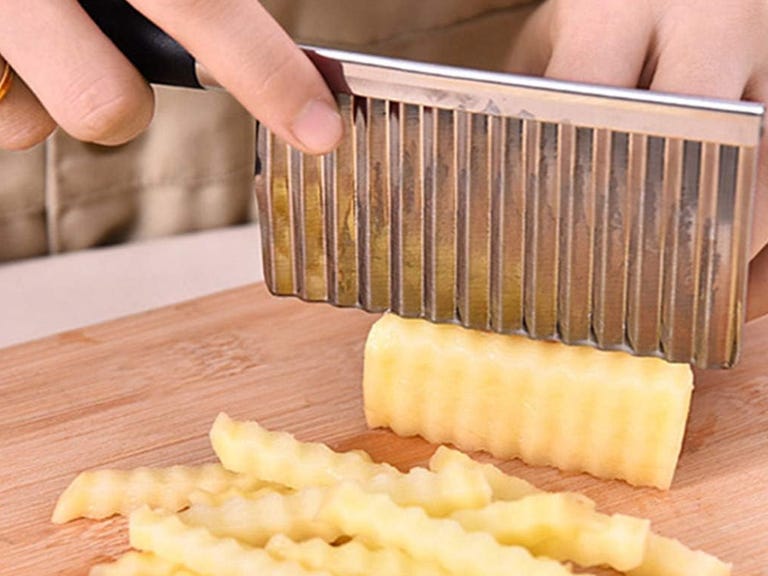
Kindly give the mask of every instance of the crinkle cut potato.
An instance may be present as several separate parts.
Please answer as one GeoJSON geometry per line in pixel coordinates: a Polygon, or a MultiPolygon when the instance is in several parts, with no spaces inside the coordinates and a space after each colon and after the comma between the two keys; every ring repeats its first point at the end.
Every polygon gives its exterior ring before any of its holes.
{"type": "Polygon", "coordinates": [[[670,487],[681,449],[693,387],[692,371],[688,364],[674,364],[658,358],[640,358],[621,351],[601,351],[590,347],[532,340],[524,337],[496,334],[386,314],[374,324],[366,342],[363,385],[365,416],[370,427],[388,427],[401,436],[419,435],[433,443],[450,443],[464,450],[483,450],[499,458],[518,458],[531,465],[550,465],[564,470],[586,472],[601,478],[620,479],[637,486],[670,487]]]}
{"type": "Polygon", "coordinates": [[[571,563],[586,569],[605,565],[634,576],[727,576],[731,566],[708,554],[691,550],[676,540],[652,533],[648,520],[598,511],[593,501],[574,493],[550,493],[448,447],[438,447],[427,468],[415,467],[405,474],[386,464],[375,463],[366,453],[355,451],[339,453],[318,442],[302,442],[286,432],[269,431],[255,422],[236,421],[221,413],[209,433],[221,463],[161,469],[88,471],[77,477],[62,494],[56,507],[57,522],[81,517],[105,518],[113,514],[128,515],[131,550],[113,561],[93,566],[90,576],[307,576],[401,576],[501,575],[562,576],[572,573],[571,563]]]}

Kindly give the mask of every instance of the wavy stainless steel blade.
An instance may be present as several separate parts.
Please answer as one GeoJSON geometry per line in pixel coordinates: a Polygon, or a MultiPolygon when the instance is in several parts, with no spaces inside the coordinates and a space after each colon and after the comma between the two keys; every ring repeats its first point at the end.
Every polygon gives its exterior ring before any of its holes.
{"type": "Polygon", "coordinates": [[[302,155],[263,130],[259,138],[265,176],[257,194],[264,241],[265,278],[272,293],[451,323],[481,329],[628,351],[706,367],[728,367],[738,358],[743,324],[750,224],[763,109],[760,105],[601,87],[431,65],[330,50],[307,49],[336,92],[347,132],[339,150],[320,158],[302,155]]]}

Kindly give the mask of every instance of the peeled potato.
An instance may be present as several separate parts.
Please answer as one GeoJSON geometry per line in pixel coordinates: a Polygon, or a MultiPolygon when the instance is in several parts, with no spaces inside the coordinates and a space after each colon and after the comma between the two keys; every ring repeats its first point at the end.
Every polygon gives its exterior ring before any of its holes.
{"type": "Polygon", "coordinates": [[[627,353],[538,341],[522,337],[488,333],[389,315],[384,316],[371,328],[366,345],[363,383],[365,415],[370,427],[388,427],[403,436],[419,435],[434,443],[451,443],[464,450],[483,450],[502,458],[517,457],[530,464],[554,466],[564,470],[584,471],[603,478],[620,478],[632,484],[669,489],[681,448],[693,386],[691,368],[686,364],[672,364],[660,359],[635,357],[627,353]]]}

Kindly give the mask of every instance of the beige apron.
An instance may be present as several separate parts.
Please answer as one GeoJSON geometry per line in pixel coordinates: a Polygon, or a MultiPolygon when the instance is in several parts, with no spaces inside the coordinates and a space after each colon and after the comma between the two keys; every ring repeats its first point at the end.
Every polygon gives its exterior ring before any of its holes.
{"type": "MultiPolygon", "coordinates": [[[[157,88],[157,114],[147,132],[126,146],[111,148],[81,143],[58,131],[40,146],[24,152],[0,152],[0,261],[49,254],[247,222],[253,218],[252,192],[254,159],[254,121],[227,94],[157,88]]],[[[533,3],[517,0],[380,0],[376,2],[353,0],[264,0],[264,4],[298,41],[442,63],[500,70],[513,37],[533,3]]]]}

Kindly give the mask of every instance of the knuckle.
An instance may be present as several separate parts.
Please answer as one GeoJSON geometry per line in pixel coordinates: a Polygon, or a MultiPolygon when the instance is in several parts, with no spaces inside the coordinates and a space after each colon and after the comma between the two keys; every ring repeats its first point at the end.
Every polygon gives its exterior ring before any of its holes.
{"type": "Polygon", "coordinates": [[[126,131],[136,124],[136,118],[142,116],[142,105],[141,96],[117,82],[106,79],[75,89],[73,97],[70,99],[74,125],[70,132],[80,139],[90,141],[110,140],[124,136],[126,131]]]}
{"type": "Polygon", "coordinates": [[[292,79],[296,80],[296,74],[292,73],[295,67],[295,58],[291,53],[279,51],[273,54],[268,58],[263,61],[269,64],[259,70],[259,73],[254,76],[256,86],[252,96],[256,99],[266,99],[276,94],[284,96],[291,93],[288,90],[292,79]]]}
{"type": "Polygon", "coordinates": [[[308,61],[304,62],[304,57],[294,44],[287,38],[278,26],[267,26],[259,32],[258,48],[254,45],[246,55],[245,61],[248,62],[249,98],[255,101],[267,101],[277,103],[286,99],[290,100],[292,96],[298,93],[306,83],[308,61]]]}
{"type": "Polygon", "coordinates": [[[52,133],[56,126],[52,119],[41,109],[36,111],[25,109],[10,118],[6,118],[0,124],[0,148],[13,151],[26,150],[42,142],[52,133]]]}
{"type": "Polygon", "coordinates": [[[3,132],[0,136],[0,148],[10,151],[20,151],[29,149],[43,142],[53,132],[54,126],[41,123],[39,124],[26,124],[3,132]]]}

